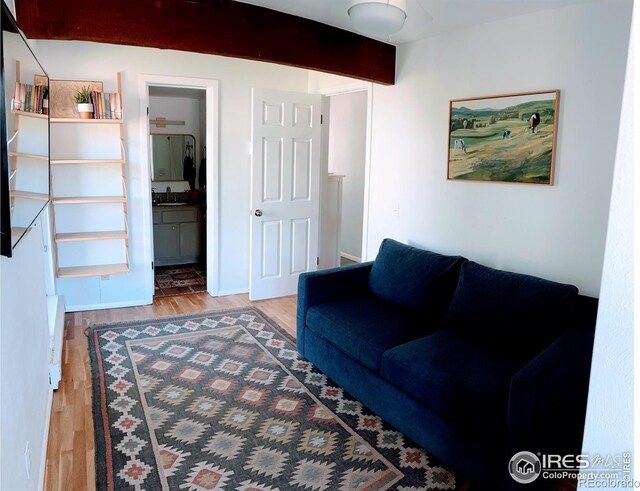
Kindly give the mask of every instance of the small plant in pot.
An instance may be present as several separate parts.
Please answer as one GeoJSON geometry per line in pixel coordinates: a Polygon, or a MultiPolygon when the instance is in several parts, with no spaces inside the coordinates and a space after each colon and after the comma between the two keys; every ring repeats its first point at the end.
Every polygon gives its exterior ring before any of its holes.
{"type": "Polygon", "coordinates": [[[78,91],[74,97],[74,99],[78,107],[78,111],[81,119],[93,119],[93,112],[94,108],[91,102],[91,89],[87,86],[78,91]]]}

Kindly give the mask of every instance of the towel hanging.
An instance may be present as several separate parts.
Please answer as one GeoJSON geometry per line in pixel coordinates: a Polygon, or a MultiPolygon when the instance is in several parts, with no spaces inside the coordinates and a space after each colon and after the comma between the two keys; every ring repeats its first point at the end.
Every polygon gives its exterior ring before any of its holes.
{"type": "Polygon", "coordinates": [[[188,155],[184,157],[183,168],[183,179],[189,182],[190,190],[193,191],[195,190],[195,179],[196,175],[194,162],[192,158],[188,155]]]}

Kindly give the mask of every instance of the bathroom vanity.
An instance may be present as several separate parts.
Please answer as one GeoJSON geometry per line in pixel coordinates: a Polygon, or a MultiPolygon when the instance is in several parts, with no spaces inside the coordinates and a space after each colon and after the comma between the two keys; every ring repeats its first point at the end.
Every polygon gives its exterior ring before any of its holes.
{"type": "Polygon", "coordinates": [[[205,250],[204,239],[204,227],[206,215],[206,209],[204,204],[174,203],[161,203],[153,206],[153,230],[155,266],[162,266],[195,263],[201,260],[205,250]]]}

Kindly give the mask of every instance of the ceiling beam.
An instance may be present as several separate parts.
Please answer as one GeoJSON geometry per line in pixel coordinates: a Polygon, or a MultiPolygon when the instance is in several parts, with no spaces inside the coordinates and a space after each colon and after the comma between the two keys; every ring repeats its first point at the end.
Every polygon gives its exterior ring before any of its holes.
{"type": "Polygon", "coordinates": [[[340,29],[310,20],[248,4],[227,0],[104,0],[97,2],[82,0],[15,0],[18,22],[27,37],[32,39],[73,40],[178,50],[257,60],[322,71],[389,85],[395,82],[395,46],[387,44],[340,29]]]}

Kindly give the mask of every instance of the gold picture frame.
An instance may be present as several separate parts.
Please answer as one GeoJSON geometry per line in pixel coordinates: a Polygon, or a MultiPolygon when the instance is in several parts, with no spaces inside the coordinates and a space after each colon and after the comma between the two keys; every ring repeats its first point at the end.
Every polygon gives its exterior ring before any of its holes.
{"type": "Polygon", "coordinates": [[[452,180],[482,181],[508,183],[553,185],[557,142],[560,90],[551,90],[451,100],[449,106],[449,137],[447,171],[447,179],[452,180]]]}

